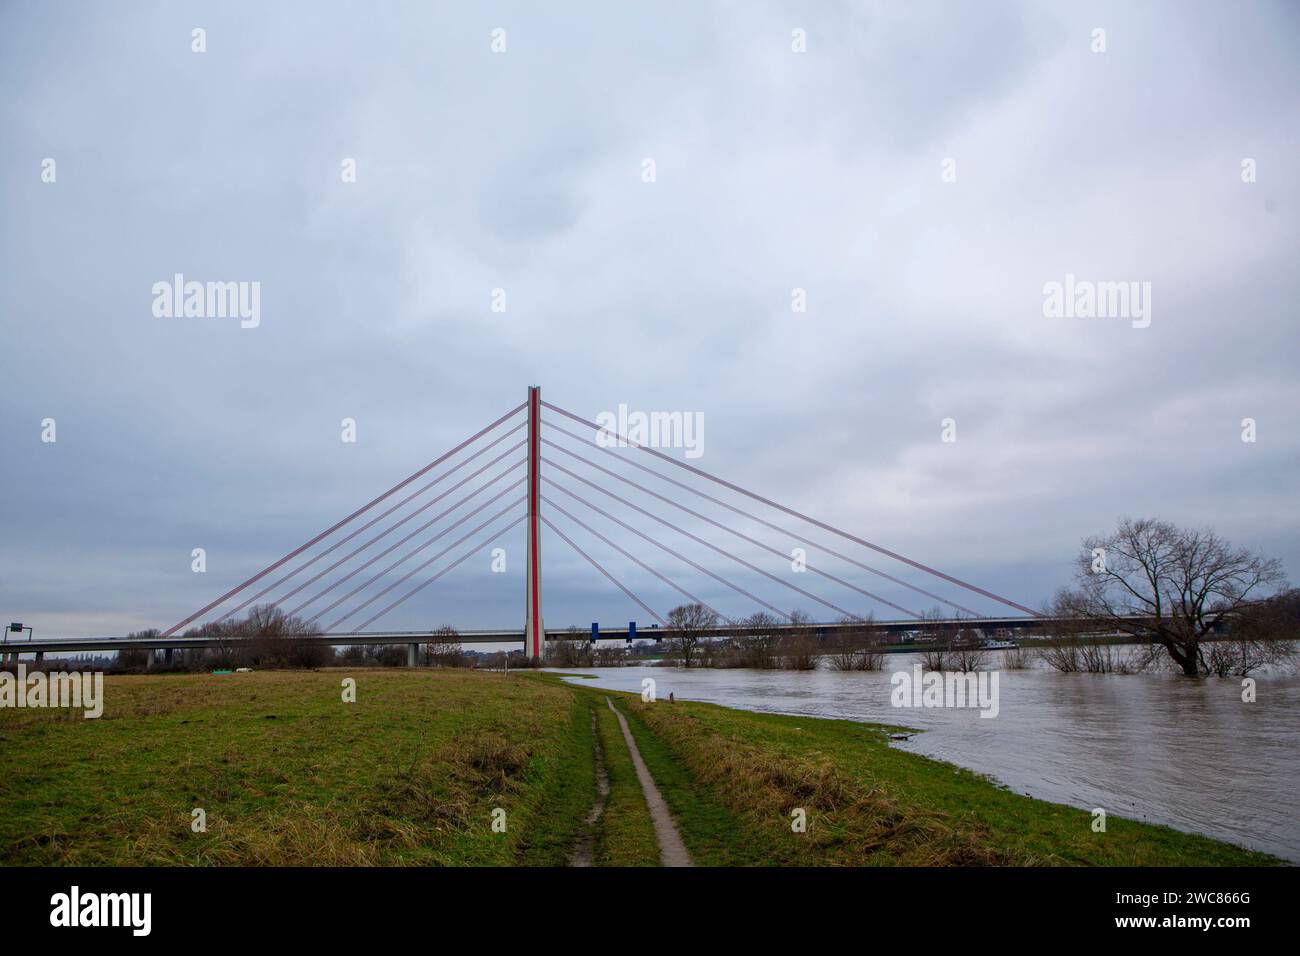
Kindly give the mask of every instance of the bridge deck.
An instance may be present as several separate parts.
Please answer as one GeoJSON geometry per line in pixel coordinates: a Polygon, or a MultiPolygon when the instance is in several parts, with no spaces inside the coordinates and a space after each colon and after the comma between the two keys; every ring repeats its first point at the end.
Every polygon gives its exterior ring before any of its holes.
{"type": "MultiPolygon", "coordinates": [[[[126,649],[213,648],[233,643],[229,638],[159,636],[146,638],[110,637],[84,638],[61,638],[6,642],[0,648],[5,653],[108,652],[126,649]]],[[[1058,618],[1010,617],[918,621],[906,619],[871,622],[867,624],[830,622],[801,625],[777,624],[770,629],[775,632],[809,628],[822,635],[846,628],[866,627],[891,633],[950,627],[1023,630],[1060,622],[1058,618]]],[[[326,633],[303,638],[334,646],[426,643],[437,638],[435,631],[386,631],[355,633],[326,633]]],[[[513,629],[469,630],[457,632],[461,644],[523,643],[524,628],[513,629]]],[[[590,640],[590,632],[547,628],[547,640],[590,640]]],[[[674,635],[673,627],[652,627],[637,628],[636,639],[660,639],[674,635]]],[[[629,628],[625,627],[602,628],[598,636],[603,640],[627,640],[629,628]]],[[[742,627],[725,625],[703,631],[704,636],[727,636],[741,631],[742,627]]]]}

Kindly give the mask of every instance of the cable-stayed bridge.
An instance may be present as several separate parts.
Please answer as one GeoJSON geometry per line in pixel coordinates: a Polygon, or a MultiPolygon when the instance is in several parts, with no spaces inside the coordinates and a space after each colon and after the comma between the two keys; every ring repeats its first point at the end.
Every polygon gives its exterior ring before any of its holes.
{"type": "MultiPolygon", "coordinates": [[[[543,620],[543,535],[571,550],[628,600],[633,615],[646,622],[640,637],[672,636],[668,610],[643,599],[637,591],[650,578],[717,617],[705,634],[735,634],[749,612],[763,612],[772,630],[812,626],[820,631],[867,625],[887,633],[946,625],[974,628],[1020,628],[1048,623],[1028,607],[757,493],[541,399],[540,387],[529,387],[527,399],[404,479],[159,634],[136,638],[50,639],[8,643],[6,652],[54,652],[218,646],[230,640],[230,625],[248,608],[276,609],[304,623],[314,639],[331,644],[422,643],[435,632],[370,630],[373,625],[523,524],[526,583],[521,627],[458,632],[461,643],[521,642],[528,657],[541,658],[547,639],[575,637],[571,631],[546,630],[543,620]],[[817,606],[826,623],[812,624],[783,609],[790,600],[817,606]],[[746,611],[728,614],[696,595],[702,584],[746,611]],[[615,574],[598,555],[613,552],[637,570],[615,574]],[[972,597],[1016,612],[994,616],[970,609],[972,597]],[[792,546],[817,560],[792,561],[792,546]],[[802,585],[817,580],[820,593],[802,585]]],[[[636,634],[634,621],[627,628],[601,629],[600,637],[629,640],[636,634]]]]}

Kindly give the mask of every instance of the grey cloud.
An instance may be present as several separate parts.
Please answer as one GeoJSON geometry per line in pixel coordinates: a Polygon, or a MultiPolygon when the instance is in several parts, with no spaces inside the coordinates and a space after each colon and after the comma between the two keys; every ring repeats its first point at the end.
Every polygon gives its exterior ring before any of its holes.
{"type": "MultiPolygon", "coordinates": [[[[1078,540],[1128,513],[1206,525],[1300,566],[1297,542],[1296,230],[1297,16],[1291,5],[779,4],[446,7],[194,3],[82,8],[9,3],[0,12],[0,350],[4,366],[0,604],[49,633],[104,633],[172,622],[290,549],[523,399],[525,384],[587,417],[617,406],[705,413],[706,469],[1032,605],[1063,583],[1078,540]],[[1043,319],[1041,287],[1064,275],[1153,281],[1153,326],[1043,319]],[[149,287],[174,275],[262,282],[262,327],[152,317],[149,287]],[[1237,171],[1243,156],[1259,160],[1259,182],[1243,185],[1237,171]],[[508,28],[510,53],[489,54],[488,32],[508,28]],[[209,53],[188,51],[192,26],[208,28],[209,53]],[[39,421],[58,418],[58,445],[40,444],[39,421]],[[939,444],[939,421],[957,418],[959,443],[939,444]],[[1092,27],[1108,29],[1108,53],[1087,51],[1092,27]],[[190,573],[189,551],[208,548],[209,573],[190,573]],[[789,53],[794,26],[809,30],[809,53],[789,53]],[[1260,442],[1240,443],[1239,421],[1257,418],[1260,442]],[[58,184],[38,180],[44,156],[58,159],[58,184]],[[359,443],[339,442],[342,418],[358,420],[359,443]],[[809,312],[790,312],[793,287],[808,289],[809,312]],[[508,313],[489,312],[492,288],[507,289],[508,313]],[[339,183],[343,158],[358,160],[357,184],[339,183]],[[940,183],[939,161],[957,159],[958,182],[940,183]],[[645,156],[658,163],[658,183],[639,181],[645,156]]],[[[517,532],[508,575],[490,575],[478,554],[383,623],[515,626],[523,589],[517,532]]],[[[624,622],[636,609],[553,536],[547,538],[547,619],[554,625],[624,622]]],[[[658,609],[678,596],[596,542],[590,549],[658,609]]],[[[717,582],[671,573],[731,613],[749,609],[717,582]]],[[[818,609],[772,585],[774,604],[818,609]]],[[[745,552],[774,573],[780,560],[745,552]]],[[[737,582],[769,587],[732,566],[737,582]]]]}

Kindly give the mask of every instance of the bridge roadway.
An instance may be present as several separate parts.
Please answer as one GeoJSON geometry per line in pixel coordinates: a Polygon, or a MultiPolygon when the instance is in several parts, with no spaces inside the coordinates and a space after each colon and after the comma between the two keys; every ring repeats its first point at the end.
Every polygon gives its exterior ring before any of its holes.
{"type": "MultiPolygon", "coordinates": [[[[56,653],[111,652],[127,649],[145,650],[222,647],[235,643],[229,638],[173,636],[169,637],[133,637],[59,638],[5,642],[0,650],[4,654],[56,653]]],[[[1065,619],[1043,617],[993,617],[972,619],[921,620],[905,619],[859,623],[815,623],[803,625],[779,624],[770,628],[774,633],[809,628],[821,637],[845,628],[867,627],[891,633],[951,627],[973,628],[985,631],[998,629],[1019,630],[1049,626],[1065,619]]],[[[303,638],[334,646],[388,644],[418,645],[436,639],[435,631],[378,631],[359,633],[326,633],[303,638]]],[[[525,629],[457,631],[459,642],[464,645],[483,644],[522,643],[525,629]]],[[[676,632],[672,627],[637,627],[637,640],[659,640],[672,637],[676,632]]],[[[590,631],[547,628],[547,640],[590,640],[590,631]]],[[[629,627],[602,628],[599,633],[600,640],[627,640],[629,627]]],[[[742,630],[741,625],[723,625],[701,631],[702,636],[728,636],[742,630]]]]}

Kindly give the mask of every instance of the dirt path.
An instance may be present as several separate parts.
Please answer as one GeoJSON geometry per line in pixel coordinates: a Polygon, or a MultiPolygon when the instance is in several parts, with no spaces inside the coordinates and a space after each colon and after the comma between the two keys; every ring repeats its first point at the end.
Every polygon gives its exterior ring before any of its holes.
{"type": "Polygon", "coordinates": [[[606,703],[617,718],[650,813],[660,852],[661,865],[671,867],[690,867],[695,865],[682,841],[674,820],[653,779],[639,751],[625,718],[607,696],[606,703]]]}
{"type": "Polygon", "coordinates": [[[591,716],[598,796],[586,820],[586,830],[571,852],[568,862],[572,867],[592,867],[594,860],[594,844],[597,824],[604,812],[610,792],[610,785],[597,725],[596,715],[593,709],[591,716]]]}

